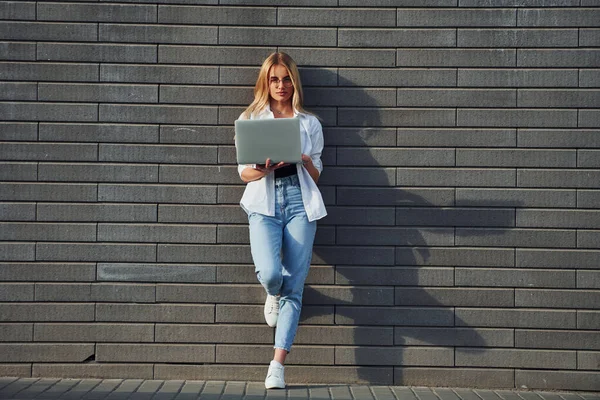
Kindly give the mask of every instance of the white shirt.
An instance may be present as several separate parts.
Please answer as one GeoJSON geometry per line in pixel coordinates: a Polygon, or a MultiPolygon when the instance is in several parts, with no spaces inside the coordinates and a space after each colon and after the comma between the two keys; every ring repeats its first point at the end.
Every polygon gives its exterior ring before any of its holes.
{"type": "MultiPolygon", "coordinates": [[[[248,183],[241,200],[240,204],[246,213],[254,212],[269,216],[275,216],[275,180],[273,172],[260,179],[248,183]]],[[[300,120],[301,142],[302,153],[310,156],[316,169],[321,173],[322,169],[321,155],[324,144],[322,129],[320,122],[315,116],[307,114],[294,112],[300,120]]],[[[327,215],[325,207],[320,191],[303,164],[300,163],[296,165],[305,210],[309,221],[321,219],[327,215]]],[[[264,119],[275,118],[269,106],[257,115],[252,115],[250,119],[264,119]]],[[[241,178],[242,172],[248,165],[238,165],[238,172],[241,178]]]]}

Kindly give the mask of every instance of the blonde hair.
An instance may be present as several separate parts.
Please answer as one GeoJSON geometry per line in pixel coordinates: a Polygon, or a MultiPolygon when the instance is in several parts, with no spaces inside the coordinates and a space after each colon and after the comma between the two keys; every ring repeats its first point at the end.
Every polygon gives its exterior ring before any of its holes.
{"type": "Polygon", "coordinates": [[[303,102],[303,92],[297,65],[293,59],[287,54],[283,52],[274,52],[266,58],[261,67],[254,90],[254,100],[246,109],[243,113],[244,118],[250,118],[253,114],[258,113],[265,109],[269,104],[270,97],[269,88],[269,70],[275,65],[283,65],[286,69],[292,82],[294,88],[294,92],[292,98],[292,106],[296,111],[301,113],[312,114],[304,109],[303,102]]]}

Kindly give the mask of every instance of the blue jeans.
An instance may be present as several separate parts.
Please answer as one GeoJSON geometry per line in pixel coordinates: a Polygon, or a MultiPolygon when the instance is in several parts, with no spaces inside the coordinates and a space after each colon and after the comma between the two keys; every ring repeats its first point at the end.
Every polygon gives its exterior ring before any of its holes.
{"type": "Polygon", "coordinates": [[[258,279],[269,295],[280,295],[280,307],[275,336],[275,348],[283,349],[289,352],[296,334],[301,309],[304,284],[310,265],[313,243],[316,231],[316,221],[308,222],[302,199],[302,195],[297,175],[275,179],[275,213],[273,217],[255,213],[249,213],[249,224],[251,251],[258,279]]]}

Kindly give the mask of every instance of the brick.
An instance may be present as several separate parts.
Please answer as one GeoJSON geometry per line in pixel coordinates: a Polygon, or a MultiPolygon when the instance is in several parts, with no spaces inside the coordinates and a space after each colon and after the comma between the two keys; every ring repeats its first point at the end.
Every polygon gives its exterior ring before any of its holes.
{"type": "Polygon", "coordinates": [[[216,186],[168,185],[116,185],[100,184],[98,190],[98,200],[110,202],[139,202],[182,203],[193,203],[197,204],[208,203],[215,203],[216,197],[216,186]]]}
{"type": "Polygon", "coordinates": [[[174,222],[197,223],[246,223],[248,219],[246,214],[239,206],[213,205],[161,205],[158,206],[158,222],[174,222]]]}
{"type": "MultiPolygon", "coordinates": [[[[170,343],[245,343],[270,344],[274,341],[273,330],[269,327],[264,325],[200,325],[196,324],[192,325],[172,324],[156,324],[156,341],[170,343]]],[[[301,343],[296,339],[295,343],[301,343]]]]}
{"type": "Polygon", "coordinates": [[[328,46],[333,47],[337,46],[337,30],[333,28],[316,28],[308,30],[304,28],[247,27],[219,26],[218,42],[222,45],[274,46],[306,46],[323,47],[328,46]]]}
{"type": "Polygon", "coordinates": [[[600,288],[600,274],[596,271],[587,271],[577,270],[577,288],[600,288]]]}
{"type": "Polygon", "coordinates": [[[366,3],[359,0],[339,0],[339,6],[349,6],[372,7],[434,7],[455,6],[457,1],[451,0],[426,0],[422,1],[416,0],[376,0],[366,3]]]}
{"type": "Polygon", "coordinates": [[[294,343],[301,344],[310,344],[315,345],[319,344],[328,345],[393,345],[393,329],[390,327],[367,327],[337,326],[333,327],[323,326],[305,326],[298,330],[294,343]]]}
{"type": "Polygon", "coordinates": [[[427,326],[453,326],[453,316],[450,308],[434,307],[421,308],[413,307],[366,307],[336,306],[335,319],[336,325],[386,325],[427,326]]]}
{"type": "Polygon", "coordinates": [[[208,164],[217,162],[217,147],[211,146],[196,146],[156,145],[133,145],[101,144],[99,147],[99,157],[100,161],[126,162],[144,162],[167,163],[197,163],[208,164]]]}
{"type": "Polygon", "coordinates": [[[530,250],[517,250],[516,259],[517,267],[526,268],[541,268],[596,269],[598,262],[600,256],[600,252],[592,250],[550,250],[532,249],[530,250]]]}
{"type": "MultiPolygon", "coordinates": [[[[95,363],[85,364],[77,363],[71,364],[51,363],[41,364],[34,364],[32,370],[32,376],[49,376],[69,378],[100,378],[104,380],[109,379],[125,379],[153,379],[153,364],[116,364],[93,364],[95,363]]],[[[108,392],[112,392],[112,387],[106,391],[99,391],[101,396],[106,396],[108,392]]],[[[101,383],[93,392],[101,386],[101,383]]]]}
{"type": "Polygon", "coordinates": [[[219,82],[218,77],[219,67],[197,66],[161,65],[135,65],[113,64],[102,64],[100,68],[100,81],[107,82],[124,82],[147,83],[176,84],[215,84],[219,82]]]}
{"type": "Polygon", "coordinates": [[[42,283],[40,284],[36,284],[36,301],[47,301],[62,302],[66,301],[75,302],[91,302],[91,285],[82,283],[65,284],[59,283],[52,283],[46,284],[42,283]]]}
{"type": "Polygon", "coordinates": [[[95,279],[95,264],[71,263],[72,264],[52,263],[0,263],[0,279],[4,281],[91,281],[95,279]]]}
{"type": "Polygon", "coordinates": [[[252,100],[252,91],[248,88],[230,87],[208,86],[179,86],[161,85],[160,94],[160,103],[187,104],[185,103],[194,104],[213,105],[226,104],[241,104],[239,105],[249,104],[252,100]]]}
{"type": "Polygon", "coordinates": [[[120,244],[98,243],[53,243],[38,243],[36,247],[36,259],[48,261],[129,261],[138,262],[155,261],[156,257],[156,246],[152,244],[120,244]]]}
{"type": "Polygon", "coordinates": [[[596,391],[600,390],[599,377],[600,379],[600,373],[596,372],[570,371],[553,371],[519,370],[515,370],[515,384],[519,387],[525,387],[533,389],[550,389],[573,390],[579,390],[596,391]]]}
{"type": "Polygon", "coordinates": [[[480,208],[476,209],[466,208],[439,208],[433,209],[426,207],[422,208],[406,207],[398,207],[396,210],[396,225],[441,226],[502,226],[507,227],[514,226],[514,211],[507,209],[486,209],[480,208]]]}
{"type": "Polygon", "coordinates": [[[94,344],[4,344],[0,343],[0,360],[5,362],[82,362],[94,353],[94,344]]]}
{"type": "Polygon", "coordinates": [[[600,151],[596,150],[577,150],[577,166],[585,168],[600,168],[600,151]]]}
{"type": "MultiPolygon", "coordinates": [[[[456,204],[460,206],[509,207],[513,206],[526,207],[575,207],[576,195],[575,190],[552,189],[481,189],[456,188],[456,204]]],[[[516,226],[522,226],[519,221],[519,215],[523,210],[519,209],[517,212],[516,226]]]]}
{"type": "MultiPolygon", "coordinates": [[[[322,224],[331,225],[394,225],[394,209],[390,207],[370,207],[366,208],[344,207],[339,207],[329,207],[327,217],[322,220],[322,224]]],[[[402,236],[401,232],[397,233],[402,236]]]]}
{"type": "Polygon", "coordinates": [[[98,263],[97,278],[100,281],[121,281],[144,282],[183,282],[190,283],[194,282],[201,283],[215,282],[216,278],[216,267],[212,266],[197,265],[157,264],[133,264],[129,263],[125,264],[113,263],[98,263]]]}
{"type": "Polygon", "coordinates": [[[27,342],[33,340],[33,324],[29,323],[0,323],[0,342],[27,342]]]}
{"type": "Polygon", "coordinates": [[[395,166],[454,166],[455,153],[454,149],[401,149],[379,148],[372,147],[368,148],[357,148],[337,147],[337,165],[353,165],[351,166],[364,165],[395,166]]]}
{"type": "Polygon", "coordinates": [[[159,45],[158,52],[158,62],[166,64],[189,64],[240,65],[260,65],[268,55],[274,51],[274,49],[261,47],[253,47],[247,46],[243,47],[223,46],[191,46],[159,45]]]}
{"type": "Polygon", "coordinates": [[[600,69],[587,69],[585,70],[580,70],[579,75],[579,87],[599,87],[600,69]]]}
{"type": "Polygon", "coordinates": [[[240,246],[220,245],[216,246],[206,245],[186,245],[164,244],[159,244],[158,249],[158,261],[161,262],[179,263],[177,262],[212,263],[252,263],[250,255],[249,246],[240,246]]]}
{"type": "Polygon", "coordinates": [[[579,5],[576,0],[459,0],[459,6],[472,7],[552,7],[575,6],[579,5]]]}
{"type": "Polygon", "coordinates": [[[571,228],[600,228],[600,216],[593,210],[559,210],[537,209],[521,209],[517,211],[517,226],[536,227],[571,228]]]}
{"type": "Polygon", "coordinates": [[[454,362],[454,352],[452,348],[403,347],[352,347],[336,346],[335,361],[335,365],[390,365],[395,366],[399,365],[416,366],[453,366],[454,362]]]}
{"type": "Polygon", "coordinates": [[[582,129],[574,130],[546,129],[542,130],[530,129],[520,129],[518,132],[518,147],[551,147],[574,148],[591,148],[600,147],[600,141],[598,137],[598,131],[582,129]]]}
{"type": "Polygon", "coordinates": [[[270,8],[242,7],[194,6],[160,5],[158,13],[158,22],[172,24],[217,25],[249,25],[256,26],[276,24],[276,8],[270,8]]]}
{"type": "Polygon", "coordinates": [[[44,143],[34,143],[18,142],[16,143],[2,143],[2,148],[0,151],[0,157],[5,160],[31,160],[50,161],[54,160],[67,161],[96,161],[97,157],[97,144],[62,144],[54,143],[50,144],[44,143]]]}
{"type": "Polygon", "coordinates": [[[565,107],[579,108],[600,107],[600,91],[592,89],[578,90],[562,90],[556,89],[552,90],[542,89],[520,89],[518,92],[518,107],[545,107],[549,108],[554,107],[567,108],[565,107]]]}
{"type": "Polygon", "coordinates": [[[91,284],[91,297],[92,301],[127,302],[134,302],[138,303],[151,302],[155,302],[155,285],[151,284],[138,284],[118,283],[114,284],[108,283],[91,284]]]}
{"type": "Polygon", "coordinates": [[[600,243],[599,239],[600,239],[598,231],[583,231],[579,230],[577,233],[577,247],[582,248],[600,248],[599,243],[600,243]]]}
{"type": "Polygon", "coordinates": [[[582,188],[595,188],[600,180],[600,170],[580,170],[528,169],[521,169],[517,171],[517,185],[520,187],[541,187],[582,188]]]}
{"type": "Polygon", "coordinates": [[[552,68],[561,67],[579,67],[583,68],[588,67],[597,67],[600,59],[600,51],[593,49],[566,49],[562,50],[556,49],[547,49],[537,50],[519,49],[517,56],[517,67],[548,67],[552,68]]]}
{"type": "Polygon", "coordinates": [[[37,47],[37,59],[47,61],[75,61],[98,62],[116,62],[139,63],[157,63],[157,49],[155,45],[113,44],[98,44],[76,43],[60,44],[62,43],[46,43],[40,42],[37,47]]]}
{"type": "Polygon", "coordinates": [[[399,186],[418,186],[467,187],[471,186],[484,187],[508,187],[515,186],[516,176],[515,170],[511,169],[496,169],[488,168],[484,169],[470,168],[402,168],[397,170],[397,177],[396,184],[399,186]]]}
{"type": "Polygon", "coordinates": [[[87,182],[157,182],[158,178],[158,167],[155,165],[123,164],[77,163],[79,164],[53,163],[40,163],[38,167],[38,181],[64,181],[87,182]]]}
{"type": "Polygon", "coordinates": [[[43,63],[45,62],[32,63],[8,62],[1,64],[0,74],[0,78],[4,80],[38,81],[38,80],[51,81],[68,81],[73,82],[98,81],[98,74],[99,68],[98,64],[85,64],[43,63]]]}
{"type": "Polygon", "coordinates": [[[23,301],[33,301],[34,293],[34,288],[32,284],[18,283],[0,283],[0,301],[12,301],[16,302],[23,301]]]}
{"type": "Polygon", "coordinates": [[[508,349],[497,349],[461,348],[456,350],[456,358],[455,365],[461,367],[491,367],[489,366],[504,368],[533,368],[551,365],[557,369],[576,369],[576,352],[570,351],[538,350],[508,349]]]}
{"type": "MultiPolygon", "coordinates": [[[[436,386],[457,387],[461,386],[473,388],[507,387],[514,388],[514,370],[510,369],[501,369],[489,368],[483,369],[455,368],[436,368],[432,367],[424,368],[416,368],[405,367],[401,368],[394,368],[394,385],[422,386],[436,386]]],[[[462,398],[466,397],[461,393],[462,398]]]]}
{"type": "Polygon", "coordinates": [[[237,185],[235,186],[231,185],[227,186],[223,185],[218,185],[217,202],[219,204],[234,204],[239,206],[239,202],[242,196],[246,186],[237,185]]]}
{"type": "Polygon", "coordinates": [[[33,22],[0,22],[0,33],[5,40],[34,40],[57,41],[71,41],[75,36],[78,40],[94,42],[98,40],[97,29],[96,24],[53,23],[33,22]]]}
{"type": "Polygon", "coordinates": [[[392,49],[385,50],[365,49],[331,49],[286,47],[279,50],[287,53],[299,64],[305,66],[344,67],[395,67],[395,55],[396,51],[392,49]]]}
{"type": "Polygon", "coordinates": [[[109,142],[113,143],[118,142],[144,142],[155,143],[159,141],[159,130],[157,125],[137,125],[115,124],[71,124],[49,123],[41,123],[39,128],[40,132],[40,140],[44,141],[73,142],[109,142]]]}
{"type": "Polygon", "coordinates": [[[500,150],[484,149],[477,150],[471,149],[456,149],[456,162],[457,166],[478,166],[507,167],[511,166],[518,167],[576,167],[577,153],[573,150],[546,150],[504,149],[500,150]]]}
{"type": "Polygon", "coordinates": [[[457,9],[442,9],[438,10],[418,9],[398,9],[398,14],[397,25],[411,27],[429,26],[442,27],[456,27],[487,26],[491,27],[504,26],[512,26],[516,25],[516,13],[512,10],[479,10],[457,9]]]}
{"type": "Polygon", "coordinates": [[[0,100],[14,100],[18,101],[37,100],[37,85],[34,83],[22,83],[4,82],[0,82],[0,100]]]}
{"type": "Polygon", "coordinates": [[[352,106],[373,107],[377,106],[382,107],[396,106],[396,94],[394,89],[371,89],[365,88],[361,89],[351,88],[309,88],[305,89],[306,106],[352,106]]]}
{"type": "Polygon", "coordinates": [[[160,125],[160,139],[161,143],[166,143],[181,144],[185,143],[196,144],[227,144],[234,145],[234,140],[231,127],[205,126],[176,126],[160,125]]]}
{"type": "Polygon", "coordinates": [[[136,322],[150,322],[154,323],[165,322],[207,323],[214,323],[215,305],[184,304],[129,304],[107,303],[98,303],[96,306],[96,321],[108,321],[113,322],[117,321],[136,322]]]}
{"type": "Polygon", "coordinates": [[[0,60],[23,61],[31,61],[36,60],[36,47],[35,43],[15,42],[0,42],[0,60]]]}
{"type": "Polygon", "coordinates": [[[511,307],[514,303],[513,289],[475,289],[453,288],[395,288],[395,305],[400,306],[478,306],[501,307],[511,307]]]}
{"type": "Polygon", "coordinates": [[[469,268],[455,268],[455,282],[456,286],[508,287],[513,288],[523,287],[550,288],[554,288],[575,287],[575,271],[561,270],[528,270],[509,268],[504,269],[498,268],[491,269],[469,268]]]}
{"type": "Polygon", "coordinates": [[[69,241],[73,242],[82,241],[96,241],[96,224],[41,223],[7,222],[2,222],[0,225],[0,240],[23,241],[69,241]]]}
{"type": "Polygon", "coordinates": [[[40,83],[38,86],[38,92],[39,100],[44,101],[66,101],[89,102],[109,102],[132,103],[154,103],[158,102],[158,86],[154,85],[128,85],[118,84],[114,85],[110,84],[70,84],[40,83]]]}
{"type": "Polygon", "coordinates": [[[596,110],[580,110],[579,113],[578,124],[580,127],[584,127],[597,128],[600,124],[600,113],[596,110]]]}
{"type": "Polygon", "coordinates": [[[394,267],[364,267],[336,266],[336,284],[367,285],[386,285],[409,286],[454,286],[454,271],[450,268],[420,267],[404,267],[400,268],[394,267]]]}
{"type": "Polygon", "coordinates": [[[154,339],[154,328],[152,324],[136,324],[132,323],[122,324],[98,323],[36,323],[34,331],[34,340],[37,342],[141,342],[152,342],[154,339]]]}
{"type": "Polygon", "coordinates": [[[336,234],[336,244],[347,245],[409,245],[419,240],[432,246],[448,246],[454,244],[454,233],[453,229],[425,229],[393,227],[389,228],[385,227],[375,227],[371,228],[363,227],[359,228],[353,227],[342,227],[338,226],[336,234]]]}
{"type": "Polygon", "coordinates": [[[385,9],[354,9],[318,8],[315,7],[311,8],[278,8],[277,25],[310,26],[331,26],[335,27],[356,26],[362,27],[373,26],[396,26],[396,20],[395,10],[385,9]]]}
{"type": "Polygon", "coordinates": [[[346,287],[332,286],[328,287],[320,286],[308,286],[305,291],[303,300],[304,304],[324,305],[325,304],[345,304],[368,305],[393,305],[393,298],[394,294],[392,288],[376,287],[346,287]]]}
{"type": "Polygon", "coordinates": [[[393,48],[400,47],[406,48],[415,47],[456,47],[456,29],[352,29],[346,29],[340,28],[338,34],[338,41],[337,46],[344,47],[374,47],[378,48],[393,47],[393,48]]]}
{"type": "Polygon", "coordinates": [[[245,226],[218,226],[217,233],[217,243],[236,244],[234,243],[245,244],[250,244],[249,237],[248,226],[244,225],[245,226]]]}
{"type": "Polygon", "coordinates": [[[216,123],[217,111],[216,107],[192,106],[162,105],[131,105],[101,104],[99,110],[99,117],[101,121],[112,122],[160,123],[172,123],[176,122],[181,123],[216,123]]]}
{"type": "MultiPolygon", "coordinates": [[[[257,281],[254,265],[217,265],[217,277],[216,282],[221,283],[256,283],[257,281]]],[[[333,267],[329,266],[313,266],[310,267],[308,275],[305,282],[307,284],[334,284],[334,274],[333,267]]]]}
{"type": "Polygon", "coordinates": [[[600,191],[590,190],[577,190],[577,206],[581,208],[588,208],[599,207],[596,205],[600,204],[600,191]]]}
{"type": "MultiPolygon", "coordinates": [[[[9,162],[0,162],[0,179],[4,181],[37,181],[37,163],[9,162]]],[[[9,145],[11,144],[2,143],[2,147],[13,147],[9,145]]],[[[6,158],[10,158],[10,153],[9,151],[6,158]]],[[[0,149],[0,154],[4,152],[0,149]]]]}
{"type": "Polygon", "coordinates": [[[474,346],[497,347],[514,347],[514,333],[512,329],[500,329],[446,328],[429,328],[419,327],[415,328],[403,327],[394,327],[394,344],[398,345],[417,346],[474,346]]]}
{"type": "Polygon", "coordinates": [[[343,246],[315,246],[313,253],[313,263],[318,264],[325,264],[330,265],[334,264],[363,265],[393,265],[393,260],[394,256],[392,247],[385,247],[381,246],[377,247],[358,246],[354,246],[350,248],[343,246]]]}
{"type": "Polygon", "coordinates": [[[321,184],[361,186],[394,186],[395,174],[395,168],[345,168],[329,167],[320,179],[319,182],[321,184]]]}
{"type": "Polygon", "coordinates": [[[600,335],[597,331],[577,331],[573,330],[569,331],[557,330],[521,330],[519,329],[515,331],[515,346],[523,348],[567,349],[586,350],[596,350],[600,349],[600,341],[597,340],[600,335]]]}
{"type": "Polygon", "coordinates": [[[46,321],[58,322],[61,321],[94,321],[94,304],[74,303],[67,304],[55,303],[2,303],[0,306],[0,321],[25,321],[29,322],[46,321]]]}
{"type": "Polygon", "coordinates": [[[555,309],[562,308],[591,309],[596,308],[600,300],[600,292],[588,290],[549,290],[527,289],[520,289],[515,291],[515,306],[520,307],[552,308],[555,309]]]}
{"type": "Polygon", "coordinates": [[[559,248],[576,247],[576,231],[559,230],[525,229],[488,229],[456,228],[456,245],[465,246],[525,247],[559,248]]]}
{"type": "Polygon", "coordinates": [[[559,110],[515,109],[457,109],[457,126],[512,127],[530,127],[534,128],[543,127],[577,127],[577,117],[573,110],[559,110]]]}
{"type": "Polygon", "coordinates": [[[378,206],[399,206],[403,205],[412,206],[451,206],[454,202],[454,189],[449,189],[439,188],[434,189],[426,188],[375,188],[353,187],[338,187],[336,191],[337,195],[337,204],[341,205],[378,206]]]}
{"type": "MultiPolygon", "coordinates": [[[[235,323],[264,324],[263,305],[236,305],[218,304],[216,307],[216,323],[235,323]]],[[[334,306],[309,306],[302,307],[300,318],[300,325],[334,325],[334,306]]]]}
{"type": "Polygon", "coordinates": [[[0,261],[33,261],[35,258],[35,243],[25,243],[7,242],[1,243],[0,241],[0,261]]]}
{"type": "Polygon", "coordinates": [[[504,89],[403,89],[398,89],[397,105],[405,107],[511,107],[516,105],[516,91],[504,89]]]}
{"type": "Polygon", "coordinates": [[[510,249],[478,248],[457,248],[447,247],[427,248],[423,247],[403,248],[396,248],[396,265],[401,265],[414,266],[419,265],[450,266],[503,267],[514,267],[514,250],[510,249]],[[414,252],[419,254],[417,257],[414,252]]]}
{"type": "Polygon", "coordinates": [[[37,17],[39,20],[56,21],[82,21],[105,22],[141,22],[152,23],[156,22],[157,7],[153,5],[101,4],[95,3],[80,4],[58,3],[39,3],[37,10],[37,17]]]}
{"type": "Polygon", "coordinates": [[[582,311],[578,310],[577,315],[578,319],[577,324],[577,329],[583,329],[598,330],[600,326],[600,314],[597,310],[589,311],[582,311]]]}
{"type": "Polygon", "coordinates": [[[154,25],[103,24],[100,24],[98,30],[99,40],[106,42],[115,42],[154,43],[171,43],[194,44],[217,44],[218,38],[218,27],[194,26],[154,25]]]}
{"type": "Polygon", "coordinates": [[[404,68],[400,69],[396,68],[339,68],[339,86],[357,86],[361,87],[368,86],[401,87],[441,87],[456,86],[456,70],[452,69],[434,69],[404,68]]]}
{"type": "Polygon", "coordinates": [[[33,141],[37,140],[37,123],[22,123],[0,122],[0,140],[13,141],[33,141]]]}
{"type": "Polygon", "coordinates": [[[326,129],[324,133],[326,146],[373,146],[377,147],[386,146],[396,146],[396,129],[392,128],[356,128],[352,129],[344,128],[329,128],[331,129],[326,129]]]}
{"type": "Polygon", "coordinates": [[[191,345],[187,344],[183,345],[159,344],[97,344],[96,357],[99,362],[167,362],[196,363],[214,362],[215,358],[215,349],[214,345],[191,345]]]}
{"type": "Polygon", "coordinates": [[[37,220],[42,221],[83,221],[104,222],[108,221],[147,222],[156,221],[156,205],[146,204],[105,204],[97,203],[93,204],[71,203],[66,204],[60,203],[37,203],[37,220]]]}
{"type": "Polygon", "coordinates": [[[0,203],[0,220],[5,221],[34,221],[36,218],[36,212],[35,203],[0,203]]]}
{"type": "Polygon", "coordinates": [[[53,103],[42,103],[44,102],[34,103],[9,102],[5,103],[0,103],[0,114],[7,120],[49,121],[96,121],[98,117],[97,105],[87,104],[53,103]]]}
{"type": "Polygon", "coordinates": [[[35,20],[36,16],[36,2],[12,1],[5,1],[0,6],[0,18],[8,20],[12,19],[27,20],[35,20]]]}
{"type": "MultiPolygon", "coordinates": [[[[251,85],[255,84],[259,73],[259,67],[222,66],[224,67],[219,67],[219,72],[218,83],[232,85],[251,85]]],[[[337,86],[337,76],[333,81],[329,86],[337,86]]],[[[307,82],[302,78],[303,86],[306,86],[307,82]]],[[[331,69],[331,75],[335,74],[335,69],[331,69]]],[[[319,69],[310,69],[315,70],[319,71],[319,69]]],[[[329,72],[326,69],[325,72],[329,72]]],[[[302,76],[302,72],[300,72],[301,76],[302,76]]]]}
{"type": "MultiPolygon", "coordinates": [[[[271,359],[271,350],[272,346],[254,345],[216,345],[216,363],[241,363],[245,364],[250,363],[258,363],[267,364],[271,359]]],[[[334,365],[334,347],[316,346],[293,346],[294,350],[286,360],[286,365],[300,365],[304,364],[313,365],[334,365]]]]}
{"type": "Polygon", "coordinates": [[[478,47],[506,48],[515,47],[519,48],[528,47],[532,48],[555,47],[578,47],[579,37],[577,29],[557,29],[553,30],[543,29],[458,29],[458,47],[478,47]]]}
{"type": "Polygon", "coordinates": [[[525,9],[517,10],[517,16],[518,26],[553,27],[571,27],[598,26],[598,21],[600,18],[600,12],[596,9],[588,9],[580,8],[578,9],[525,9]]]}
{"type": "Polygon", "coordinates": [[[456,326],[491,327],[516,328],[574,329],[576,325],[576,316],[574,311],[545,310],[533,309],[506,309],[478,308],[456,308],[455,314],[456,322],[456,326]]]}
{"type": "Polygon", "coordinates": [[[469,87],[578,87],[578,71],[575,69],[458,69],[458,85],[469,87]]]}
{"type": "Polygon", "coordinates": [[[197,397],[201,389],[204,397],[208,395],[215,395],[220,396],[224,389],[226,383],[222,381],[236,379],[235,376],[244,376],[257,381],[264,375],[264,372],[255,366],[223,365],[208,364],[198,365],[157,364],[156,364],[154,378],[171,380],[176,379],[193,379],[201,382],[192,382],[199,384],[197,387],[188,389],[192,393],[183,393],[188,396],[197,397]],[[220,382],[203,382],[217,380],[220,382]]]}
{"type": "Polygon", "coordinates": [[[515,67],[517,59],[515,50],[483,49],[397,49],[397,57],[396,66],[409,67],[515,67]]]}
{"type": "Polygon", "coordinates": [[[159,284],[157,287],[157,301],[162,302],[175,302],[182,303],[186,302],[201,303],[253,303],[255,304],[264,302],[264,289],[259,285],[255,284],[251,286],[213,285],[205,285],[159,284]]]}
{"type": "Polygon", "coordinates": [[[600,365],[600,352],[577,352],[578,359],[577,360],[578,364],[577,369],[588,370],[598,370],[600,365]]]}
{"type": "Polygon", "coordinates": [[[403,108],[382,108],[378,109],[366,108],[343,108],[338,111],[338,122],[340,126],[388,126],[409,127],[432,126],[442,127],[455,125],[455,111],[447,109],[403,108]]]}

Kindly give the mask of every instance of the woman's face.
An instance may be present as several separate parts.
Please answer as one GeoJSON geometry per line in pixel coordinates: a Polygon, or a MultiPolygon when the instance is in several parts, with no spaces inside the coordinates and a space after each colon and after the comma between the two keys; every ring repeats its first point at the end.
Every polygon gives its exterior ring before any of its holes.
{"type": "Polygon", "coordinates": [[[283,65],[276,64],[270,68],[268,76],[270,97],[274,100],[280,102],[286,102],[290,100],[294,92],[294,88],[291,79],[287,70],[283,65]]]}

